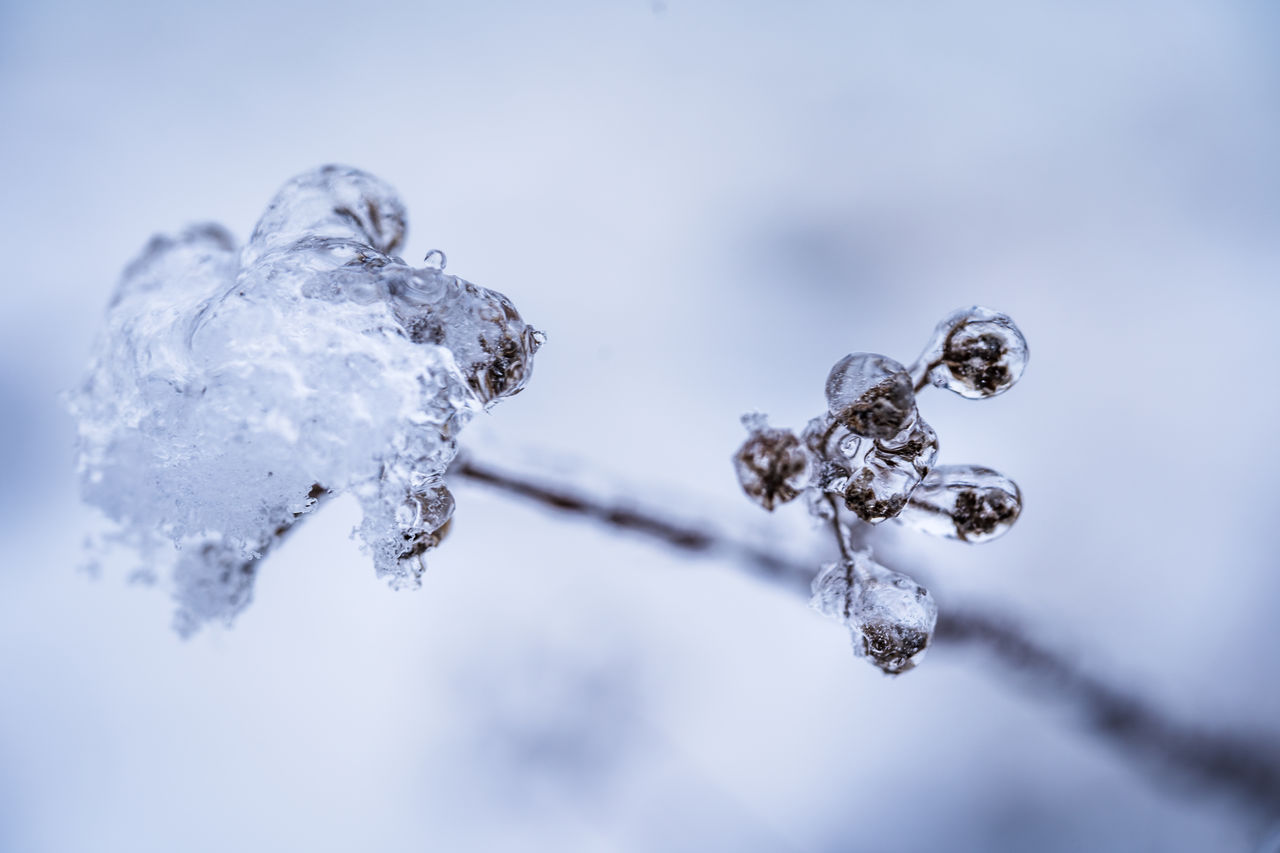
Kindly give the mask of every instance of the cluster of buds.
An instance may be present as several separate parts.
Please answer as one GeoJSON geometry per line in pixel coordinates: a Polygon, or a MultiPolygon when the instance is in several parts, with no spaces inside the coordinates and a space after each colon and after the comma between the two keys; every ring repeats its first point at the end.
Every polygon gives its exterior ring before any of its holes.
{"type": "Polygon", "coordinates": [[[990,541],[1008,531],[1019,515],[1022,497],[1016,483],[992,469],[974,465],[936,465],[939,438],[918,411],[916,394],[931,384],[970,399],[985,399],[1007,391],[1022,375],[1029,355],[1024,337],[1008,316],[980,307],[957,310],[940,322],[920,357],[909,368],[881,354],[852,353],[836,362],[826,381],[827,412],[811,420],[799,436],[790,430],[770,427],[760,413],[743,416],[749,435],[733,459],[739,480],[747,496],[768,510],[806,494],[811,513],[834,526],[843,559],[824,568],[814,582],[814,607],[850,626],[856,652],[892,675],[913,668],[928,647],[936,621],[936,607],[928,591],[907,577],[876,564],[868,553],[851,547],[853,524],[876,525],[892,518],[931,533],[970,543],[990,541]]]}

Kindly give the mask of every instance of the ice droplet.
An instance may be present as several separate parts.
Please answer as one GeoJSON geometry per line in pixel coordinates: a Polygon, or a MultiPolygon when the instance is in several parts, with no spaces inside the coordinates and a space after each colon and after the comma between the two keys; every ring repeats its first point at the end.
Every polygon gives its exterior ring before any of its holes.
{"type": "Polygon", "coordinates": [[[859,553],[846,560],[826,566],[814,580],[812,606],[827,615],[838,619],[850,627],[855,655],[867,658],[885,673],[895,675],[910,670],[920,662],[932,638],[937,618],[937,607],[927,590],[905,575],[890,570],[877,563],[866,554],[859,553]]]}
{"type": "Polygon", "coordinates": [[[771,512],[775,505],[792,501],[804,488],[809,478],[809,458],[799,439],[790,430],[770,428],[764,416],[758,413],[743,415],[742,421],[750,434],[734,456],[734,466],[739,482],[747,496],[771,512]]]}
{"type": "Polygon", "coordinates": [[[910,371],[913,383],[918,387],[927,382],[971,399],[979,399],[999,395],[1011,387],[1022,377],[1029,355],[1027,344],[1020,330],[1008,316],[979,306],[956,310],[938,324],[929,343],[910,371]]]}
{"type": "Polygon", "coordinates": [[[272,199],[239,258],[232,238],[218,226],[197,226],[174,238],[156,237],[126,271],[113,299],[87,377],[70,401],[79,422],[80,468],[84,497],[116,521],[142,551],[167,541],[184,547],[173,571],[181,630],[190,631],[209,619],[229,620],[250,601],[256,561],[326,491],[355,494],[365,514],[359,531],[379,575],[397,586],[414,586],[422,570],[421,554],[441,539],[454,504],[441,479],[456,452],[456,435],[474,413],[525,386],[540,338],[504,296],[444,273],[443,252],[436,268],[415,269],[390,253],[405,239],[405,208],[389,185],[357,169],[329,165],[291,179],[272,199]]]}
{"type": "Polygon", "coordinates": [[[857,435],[870,438],[892,438],[906,427],[915,413],[915,398],[911,378],[901,363],[882,355],[867,353],[854,353],[846,356],[834,365],[826,382],[826,395],[830,414],[857,435]]]}
{"type": "Polygon", "coordinates": [[[1021,512],[1021,493],[1015,482],[992,469],[973,465],[946,465],[934,468],[912,495],[908,505],[901,518],[904,523],[932,534],[972,543],[986,542],[1001,536],[1013,526],[1021,512]]]}
{"type": "Polygon", "coordinates": [[[447,258],[444,252],[438,249],[432,249],[427,252],[424,258],[423,262],[426,267],[443,271],[447,265],[447,258]]]}

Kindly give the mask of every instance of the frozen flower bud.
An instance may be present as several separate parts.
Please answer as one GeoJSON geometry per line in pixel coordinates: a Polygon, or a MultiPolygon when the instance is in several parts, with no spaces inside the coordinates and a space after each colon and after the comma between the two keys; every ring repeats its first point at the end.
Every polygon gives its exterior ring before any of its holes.
{"type": "Polygon", "coordinates": [[[992,397],[1004,392],[1020,379],[1025,369],[1029,353],[1026,341],[1019,329],[1008,316],[979,306],[955,311],[939,323],[929,344],[910,371],[916,386],[926,382],[972,399],[992,397]]]}
{"type": "Polygon", "coordinates": [[[435,268],[427,267],[393,283],[390,292],[392,308],[412,341],[442,346],[450,350],[473,392],[486,405],[500,398],[512,396],[521,391],[531,374],[533,356],[545,339],[544,335],[525,323],[511,302],[503,294],[484,288],[435,268]]]}
{"type": "Polygon", "coordinates": [[[874,525],[899,515],[935,460],[938,450],[937,433],[918,415],[909,427],[889,441],[876,441],[868,447],[859,467],[854,470],[843,487],[842,495],[846,507],[864,521],[874,525]]]}
{"type": "Polygon", "coordinates": [[[932,639],[937,619],[937,608],[928,591],[907,576],[876,566],[880,570],[863,578],[851,608],[850,618],[855,654],[868,659],[887,674],[899,674],[913,668],[919,663],[932,639]]]}
{"type": "Polygon", "coordinates": [[[440,543],[446,534],[455,508],[455,501],[449,489],[442,484],[438,484],[419,493],[411,493],[398,510],[396,519],[402,543],[397,557],[402,561],[417,558],[440,543]]]}
{"type": "Polygon", "coordinates": [[[243,254],[242,264],[247,267],[257,262],[263,255],[307,238],[340,238],[366,245],[383,254],[390,254],[399,247],[405,237],[407,217],[404,205],[390,186],[374,176],[354,168],[337,165],[327,165],[299,175],[287,182],[272,199],[257,225],[243,254]]]}
{"type": "Polygon", "coordinates": [[[986,542],[999,537],[1011,528],[1021,512],[1021,493],[1016,483],[998,472],[981,466],[965,465],[948,465],[935,468],[912,495],[902,517],[903,522],[932,534],[972,543],[986,542]]]}
{"type": "Polygon", "coordinates": [[[768,428],[765,416],[758,414],[748,414],[741,419],[749,432],[749,436],[734,456],[734,466],[740,483],[747,496],[771,512],[775,505],[792,501],[805,488],[809,473],[809,459],[800,441],[791,430],[768,428]]]}
{"type": "Polygon", "coordinates": [[[874,525],[898,516],[905,507],[910,496],[920,481],[919,474],[908,464],[899,458],[868,453],[867,462],[849,477],[842,495],[846,507],[864,521],[874,525]]]}
{"type": "Polygon", "coordinates": [[[826,395],[830,414],[859,436],[876,439],[892,438],[908,425],[915,413],[915,398],[911,377],[900,363],[883,355],[864,353],[853,353],[843,358],[832,368],[826,383],[826,395]]]}
{"type": "Polygon", "coordinates": [[[906,576],[883,567],[864,554],[855,554],[852,558],[828,566],[814,579],[812,606],[824,614],[840,620],[850,627],[855,654],[866,658],[887,674],[900,674],[918,664],[931,640],[936,625],[937,608],[927,590],[906,576]]]}

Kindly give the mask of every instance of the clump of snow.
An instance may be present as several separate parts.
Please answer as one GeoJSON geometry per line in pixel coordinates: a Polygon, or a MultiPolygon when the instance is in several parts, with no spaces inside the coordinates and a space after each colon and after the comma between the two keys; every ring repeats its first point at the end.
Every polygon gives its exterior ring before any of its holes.
{"type": "Polygon", "coordinates": [[[522,390],[543,337],[524,322],[507,297],[445,273],[441,252],[437,264],[415,269],[393,254],[405,237],[405,208],[389,185],[356,169],[328,165],[292,179],[273,198],[243,250],[221,226],[200,224],[174,237],[155,237],[125,272],[113,297],[88,375],[70,401],[79,423],[79,462],[85,499],[103,510],[143,554],[155,554],[161,539],[183,550],[174,570],[180,629],[187,633],[212,618],[228,621],[249,602],[258,559],[326,495],[351,492],[365,512],[359,532],[379,574],[397,588],[418,586],[425,552],[439,542],[455,506],[442,478],[456,451],[456,437],[473,413],[522,390]]]}

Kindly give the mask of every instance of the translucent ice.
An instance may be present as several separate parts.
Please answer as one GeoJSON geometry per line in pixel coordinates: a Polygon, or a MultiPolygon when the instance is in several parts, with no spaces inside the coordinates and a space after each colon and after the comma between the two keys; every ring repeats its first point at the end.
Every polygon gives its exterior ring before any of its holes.
{"type": "Polygon", "coordinates": [[[1008,316],[979,306],[955,311],[938,324],[929,343],[910,371],[915,386],[920,387],[927,383],[950,390],[964,397],[976,399],[994,396],[1006,391],[1022,377],[1028,358],[1028,347],[1022,333],[1008,316]]]}
{"type": "Polygon", "coordinates": [[[809,474],[808,456],[796,435],[789,430],[770,428],[763,415],[752,414],[742,417],[749,435],[734,457],[735,470],[744,492],[767,510],[772,511],[775,505],[793,500],[805,487],[809,474]]]}
{"type": "MultiPolygon", "coordinates": [[[[818,492],[839,495],[846,507],[864,521],[874,524],[897,517],[936,459],[938,448],[936,432],[914,411],[913,417],[898,434],[887,440],[869,440],[858,437],[843,422],[828,415],[817,418],[810,422],[803,435],[803,441],[815,459],[813,485],[818,492]]],[[[823,518],[828,511],[821,502],[810,501],[823,518]]]]}
{"type": "Polygon", "coordinates": [[[1006,533],[1018,518],[1021,510],[1021,493],[1015,482],[994,470],[975,465],[947,465],[936,467],[912,495],[908,506],[901,516],[904,523],[937,535],[973,543],[990,541],[1006,533]]]}
{"type": "Polygon", "coordinates": [[[883,567],[864,554],[859,553],[846,560],[827,566],[814,580],[812,606],[824,614],[838,619],[850,627],[855,655],[867,658],[885,673],[898,674],[909,670],[919,663],[932,638],[937,618],[936,605],[927,590],[906,576],[883,567]]]}
{"type": "Polygon", "coordinates": [[[360,532],[379,575],[398,586],[415,586],[423,567],[421,555],[439,540],[454,508],[442,476],[456,452],[455,438],[472,414],[524,387],[540,338],[504,296],[444,273],[442,265],[416,269],[391,254],[405,239],[405,208],[388,185],[360,170],[327,165],[289,181],[272,200],[242,252],[219,226],[196,226],[174,238],[156,237],[127,269],[116,291],[87,377],[70,401],[79,422],[80,462],[85,498],[103,509],[141,549],[166,539],[185,549],[175,571],[182,617],[192,626],[212,617],[229,618],[250,600],[254,560],[315,505],[317,494],[352,492],[365,510],[360,532]]]}
{"type": "Polygon", "coordinates": [[[826,395],[830,414],[857,435],[870,438],[892,438],[907,426],[915,411],[915,399],[911,377],[901,363],[882,355],[867,353],[854,353],[846,356],[834,365],[826,382],[826,395]]]}

